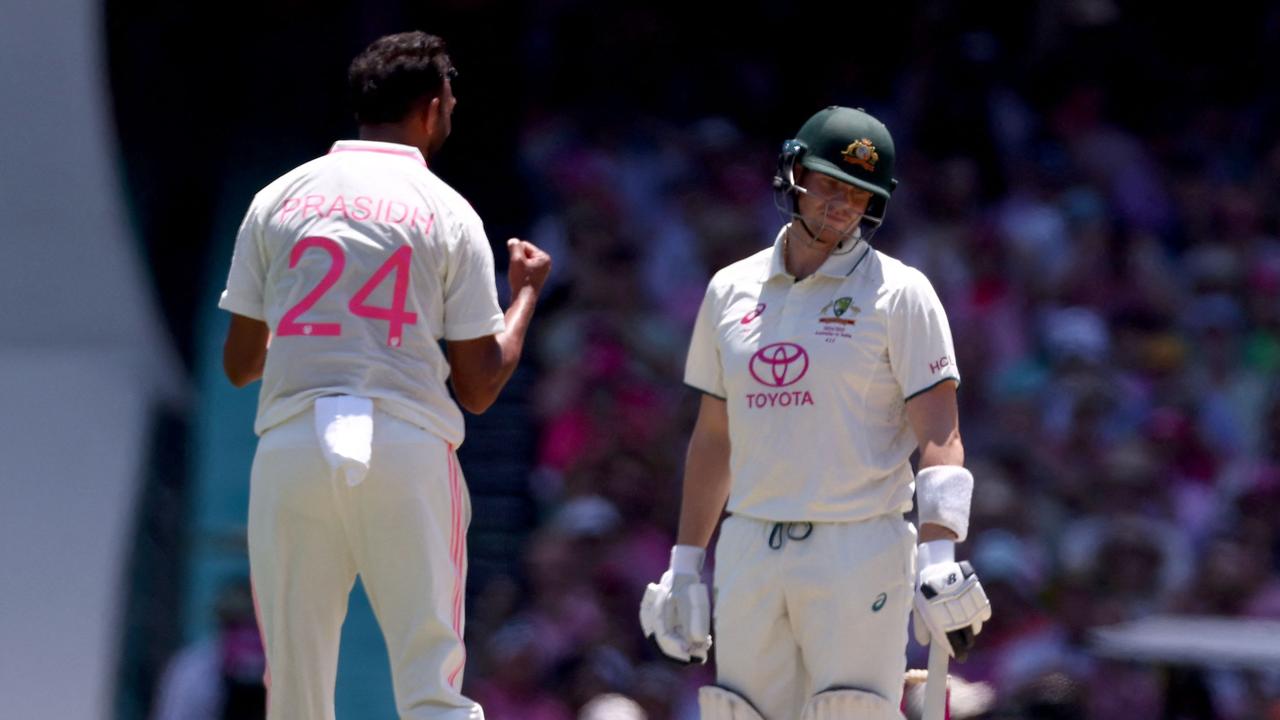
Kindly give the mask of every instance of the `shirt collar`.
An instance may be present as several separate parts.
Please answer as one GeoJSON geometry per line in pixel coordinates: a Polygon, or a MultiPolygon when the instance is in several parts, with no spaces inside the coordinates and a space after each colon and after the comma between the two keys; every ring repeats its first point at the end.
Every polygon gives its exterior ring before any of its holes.
{"type": "MultiPolygon", "coordinates": [[[[852,274],[871,250],[869,244],[859,238],[850,251],[830,255],[814,274],[842,280],[852,274]]],[[[771,257],[763,278],[766,282],[778,277],[795,278],[785,268],[784,240],[791,224],[786,224],[780,231],[775,240],[771,257]]]]}
{"type": "Polygon", "coordinates": [[[358,140],[341,140],[334,143],[329,152],[331,154],[342,152],[367,152],[401,156],[412,159],[424,166],[427,164],[420,150],[415,147],[402,144],[376,141],[358,140]]]}

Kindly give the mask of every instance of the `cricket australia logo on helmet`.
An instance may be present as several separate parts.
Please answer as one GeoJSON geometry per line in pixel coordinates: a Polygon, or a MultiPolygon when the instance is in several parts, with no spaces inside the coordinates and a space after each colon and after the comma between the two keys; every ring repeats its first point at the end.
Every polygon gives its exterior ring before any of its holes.
{"type": "Polygon", "coordinates": [[[784,387],[794,384],[804,377],[809,366],[809,357],[803,347],[797,344],[784,342],[770,344],[762,347],[751,357],[748,368],[751,375],[761,385],[772,387],[784,387]]]}
{"type": "Polygon", "coordinates": [[[856,165],[869,172],[873,172],[880,158],[875,146],[869,138],[862,138],[849,144],[841,154],[845,162],[856,165]]]}

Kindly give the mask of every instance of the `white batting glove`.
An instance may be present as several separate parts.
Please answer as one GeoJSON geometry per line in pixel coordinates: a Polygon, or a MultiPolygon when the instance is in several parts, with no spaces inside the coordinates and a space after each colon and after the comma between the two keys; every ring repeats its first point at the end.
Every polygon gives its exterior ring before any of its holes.
{"type": "Polygon", "coordinates": [[[954,559],[954,541],[944,540],[924,543],[920,547],[918,560],[920,567],[913,611],[913,628],[916,640],[922,645],[927,645],[932,638],[946,643],[950,656],[960,661],[965,659],[983,625],[992,615],[990,603],[976,573],[968,562],[956,563],[954,559]]]}
{"type": "Polygon", "coordinates": [[[710,606],[708,590],[699,577],[704,555],[703,549],[692,546],[678,545],[672,549],[671,565],[658,583],[648,585],[640,607],[640,620],[643,633],[652,640],[663,654],[674,660],[685,663],[706,663],[712,642],[710,631],[710,606]]]}

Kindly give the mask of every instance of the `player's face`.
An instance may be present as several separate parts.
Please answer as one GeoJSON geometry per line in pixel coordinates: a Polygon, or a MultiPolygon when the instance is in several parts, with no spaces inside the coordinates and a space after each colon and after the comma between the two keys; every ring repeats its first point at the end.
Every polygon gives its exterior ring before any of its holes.
{"type": "Polygon", "coordinates": [[[809,229],[818,236],[813,239],[820,242],[834,244],[847,237],[853,232],[866,210],[871,198],[871,193],[818,172],[806,171],[797,182],[805,190],[799,196],[799,211],[809,229]]]}

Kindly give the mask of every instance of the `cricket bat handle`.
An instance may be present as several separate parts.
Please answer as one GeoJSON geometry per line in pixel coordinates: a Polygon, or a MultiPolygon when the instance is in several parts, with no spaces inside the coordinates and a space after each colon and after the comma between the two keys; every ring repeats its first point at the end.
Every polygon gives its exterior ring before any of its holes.
{"type": "Polygon", "coordinates": [[[949,656],[948,650],[944,645],[945,640],[941,641],[935,638],[930,644],[928,664],[928,673],[924,693],[925,693],[922,720],[948,720],[946,710],[948,692],[947,687],[949,656]]]}

